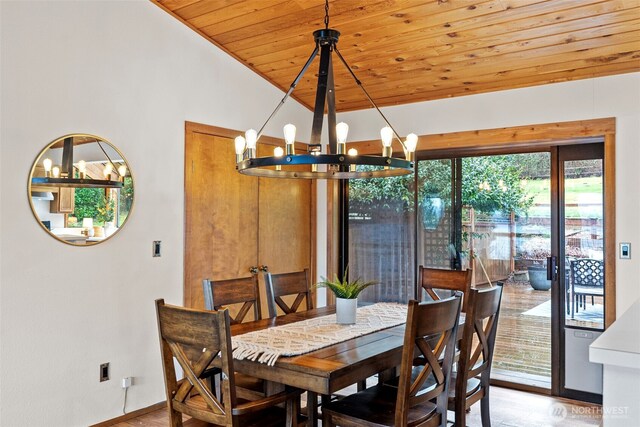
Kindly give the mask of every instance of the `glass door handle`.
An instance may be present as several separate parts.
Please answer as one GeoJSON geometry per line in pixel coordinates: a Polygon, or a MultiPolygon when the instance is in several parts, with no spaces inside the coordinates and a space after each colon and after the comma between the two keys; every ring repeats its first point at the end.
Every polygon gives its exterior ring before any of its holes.
{"type": "Polygon", "coordinates": [[[556,280],[557,276],[557,257],[555,256],[549,256],[551,257],[547,257],[547,280],[556,280]]]}

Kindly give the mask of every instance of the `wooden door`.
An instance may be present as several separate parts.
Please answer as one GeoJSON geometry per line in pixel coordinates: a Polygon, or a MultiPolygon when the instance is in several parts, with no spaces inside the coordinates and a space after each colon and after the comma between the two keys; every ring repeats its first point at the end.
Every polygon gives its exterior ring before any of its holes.
{"type": "Polygon", "coordinates": [[[258,183],[257,179],[236,173],[234,161],[235,153],[232,139],[195,131],[187,130],[185,156],[185,252],[184,275],[184,303],[186,307],[204,308],[202,280],[206,278],[220,280],[250,276],[249,267],[256,265],[258,256],[257,239],[257,221],[258,183]]]}
{"type": "MultiPolygon", "coordinates": [[[[312,181],[305,179],[287,179],[259,178],[259,223],[258,244],[259,250],[258,259],[260,265],[267,266],[269,271],[273,273],[282,273],[299,271],[310,267],[315,240],[312,235],[312,225],[315,211],[312,211],[314,197],[312,181]]],[[[263,275],[261,273],[260,285],[263,313],[267,313],[265,287],[263,275]]],[[[268,156],[273,150],[272,146],[262,145],[259,149],[258,156],[268,156]]],[[[300,166],[301,170],[308,169],[308,166],[300,166]]]]}
{"type": "MultiPolygon", "coordinates": [[[[314,231],[314,186],[311,180],[259,178],[240,175],[235,169],[233,136],[239,132],[197,124],[187,123],[185,153],[185,239],[184,304],[189,307],[203,307],[202,279],[219,280],[250,276],[249,267],[265,265],[274,273],[296,271],[311,267],[315,244],[314,231]]],[[[264,136],[259,147],[259,155],[266,155],[273,149],[267,144],[276,142],[264,136]]],[[[260,271],[260,288],[263,314],[268,313],[263,277],[260,271]]]]}

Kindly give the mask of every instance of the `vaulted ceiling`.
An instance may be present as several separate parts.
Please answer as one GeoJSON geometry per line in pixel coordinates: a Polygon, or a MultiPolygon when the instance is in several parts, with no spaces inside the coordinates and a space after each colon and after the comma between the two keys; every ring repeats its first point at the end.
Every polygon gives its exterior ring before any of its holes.
{"type": "MultiPolygon", "coordinates": [[[[341,32],[338,48],[371,96],[380,105],[392,105],[601,76],[640,71],[640,0],[332,0],[330,4],[330,26],[341,32]]],[[[312,32],[324,26],[324,2],[320,0],[151,0],[283,90],[287,89],[314,48],[312,32]]],[[[335,62],[336,107],[342,111],[366,108],[370,105],[342,65],[335,62]]],[[[307,106],[313,106],[315,93],[317,60],[294,91],[294,97],[307,106]]]]}

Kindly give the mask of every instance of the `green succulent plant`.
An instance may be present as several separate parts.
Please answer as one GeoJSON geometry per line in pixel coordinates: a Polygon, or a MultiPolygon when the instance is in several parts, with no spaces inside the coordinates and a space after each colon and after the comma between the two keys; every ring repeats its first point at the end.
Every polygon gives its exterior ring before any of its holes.
{"type": "Polygon", "coordinates": [[[345,270],[344,279],[340,280],[336,274],[333,280],[329,280],[326,278],[321,276],[322,281],[317,283],[315,287],[322,288],[328,288],[334,293],[337,298],[350,299],[356,299],[360,293],[367,288],[378,283],[374,281],[365,281],[360,278],[355,279],[354,281],[350,281],[347,279],[348,275],[348,266],[345,270]]]}

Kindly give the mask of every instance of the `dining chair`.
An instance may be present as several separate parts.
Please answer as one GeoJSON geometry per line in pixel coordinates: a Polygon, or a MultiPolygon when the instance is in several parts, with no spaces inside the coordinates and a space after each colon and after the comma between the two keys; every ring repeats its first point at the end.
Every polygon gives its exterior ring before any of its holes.
{"type": "Polygon", "coordinates": [[[380,384],[323,406],[323,427],[337,426],[348,427],[377,426],[438,426],[445,427],[447,422],[447,401],[455,348],[455,343],[461,306],[461,293],[457,291],[453,297],[436,301],[418,303],[415,299],[409,302],[399,376],[396,384],[388,383],[380,384]],[[439,337],[435,346],[430,345],[433,337],[439,337]],[[421,360],[420,364],[416,365],[415,360],[421,360]],[[432,383],[426,385],[431,377],[432,383]]]}
{"type": "Polygon", "coordinates": [[[418,301],[423,301],[423,293],[428,294],[434,300],[438,300],[442,298],[435,290],[458,291],[463,292],[463,301],[462,312],[466,312],[467,304],[467,296],[471,288],[471,283],[473,275],[473,270],[450,270],[431,268],[420,265],[419,268],[418,280],[416,293],[418,301]]]}
{"type": "Polygon", "coordinates": [[[203,287],[205,306],[206,310],[217,310],[221,307],[225,307],[242,304],[239,310],[231,320],[232,324],[242,323],[252,308],[254,320],[261,320],[261,310],[260,295],[258,285],[258,278],[255,274],[249,277],[215,281],[208,279],[203,279],[203,287]]]}
{"type": "Polygon", "coordinates": [[[301,390],[287,389],[277,394],[254,401],[245,402],[237,397],[231,343],[229,310],[215,311],[204,311],[167,305],[160,299],[155,302],[170,424],[173,427],[182,427],[182,414],[219,426],[227,426],[260,427],[285,425],[289,427],[298,425],[298,406],[301,390]],[[213,363],[218,364],[224,376],[222,398],[216,397],[203,380],[202,373],[213,363]],[[178,362],[184,373],[184,378],[179,380],[176,375],[174,359],[178,362]],[[285,404],[285,408],[277,407],[281,404],[285,404]]]}
{"type": "Polygon", "coordinates": [[[269,317],[276,317],[278,308],[285,314],[295,313],[301,308],[303,301],[305,310],[311,310],[313,306],[310,278],[308,268],[301,271],[277,274],[273,274],[266,272],[264,276],[266,287],[267,302],[269,314],[269,317]],[[282,297],[296,298],[289,304],[282,297]]]}
{"type": "MultiPolygon", "coordinates": [[[[224,307],[240,307],[235,317],[231,317],[231,324],[237,324],[247,320],[261,320],[261,306],[257,274],[250,277],[215,281],[208,279],[203,279],[203,287],[205,306],[207,310],[214,311],[224,307]],[[247,315],[253,310],[253,319],[249,319],[247,315]]],[[[261,379],[238,373],[236,379],[237,391],[240,397],[247,399],[258,399],[266,396],[266,383],[261,379]]],[[[209,372],[216,395],[220,396],[220,371],[214,368],[209,372]]]]}
{"type": "Polygon", "coordinates": [[[594,296],[604,296],[604,262],[600,260],[584,258],[570,261],[570,270],[572,293],[573,291],[572,304],[573,309],[572,318],[578,312],[580,304],[586,310],[586,296],[591,296],[592,306],[594,303],[594,296]]]}
{"type": "Polygon", "coordinates": [[[455,426],[466,426],[466,412],[474,403],[481,401],[481,418],[483,427],[490,427],[489,391],[490,387],[489,383],[503,288],[501,282],[494,287],[480,290],[472,289],[468,296],[468,310],[466,314],[460,346],[460,354],[456,371],[452,376],[455,387],[450,388],[448,408],[455,412],[455,426]]]}

